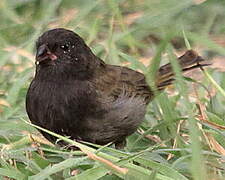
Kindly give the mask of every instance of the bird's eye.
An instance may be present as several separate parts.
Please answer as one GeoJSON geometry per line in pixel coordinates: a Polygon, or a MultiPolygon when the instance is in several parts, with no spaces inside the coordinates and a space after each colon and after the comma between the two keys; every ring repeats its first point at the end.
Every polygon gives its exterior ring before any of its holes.
{"type": "Polygon", "coordinates": [[[60,48],[64,51],[68,51],[69,49],[69,45],[67,44],[63,45],[61,45],[60,48]]]}

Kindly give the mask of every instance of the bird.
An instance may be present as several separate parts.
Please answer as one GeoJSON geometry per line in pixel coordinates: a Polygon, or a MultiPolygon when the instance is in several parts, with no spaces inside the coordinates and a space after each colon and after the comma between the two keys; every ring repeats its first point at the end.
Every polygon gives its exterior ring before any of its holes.
{"type": "MultiPolygon", "coordinates": [[[[155,93],[148,84],[145,75],[140,72],[131,69],[127,67],[107,64],[93,53],[81,37],[73,31],[62,28],[56,28],[44,32],[38,39],[36,43],[36,55],[35,60],[36,68],[35,75],[28,89],[26,97],[26,110],[31,123],[47,129],[63,136],[67,136],[76,141],[84,141],[100,145],[104,145],[110,143],[114,143],[117,148],[124,144],[126,137],[134,133],[142,122],[146,112],[146,108],[150,101],[155,97],[155,93]]],[[[174,82],[174,75],[172,67],[169,63],[160,67],[156,75],[155,80],[156,90],[161,91],[174,82]]],[[[188,50],[186,53],[177,59],[183,72],[202,67],[201,62],[205,60],[193,50],[188,50]]],[[[49,141],[55,143],[57,139],[53,136],[45,132],[41,132],[49,141]]]]}

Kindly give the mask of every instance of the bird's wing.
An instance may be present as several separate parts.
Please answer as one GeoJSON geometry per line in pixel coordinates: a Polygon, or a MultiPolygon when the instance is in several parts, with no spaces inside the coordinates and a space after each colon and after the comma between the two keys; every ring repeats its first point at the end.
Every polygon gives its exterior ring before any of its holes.
{"type": "Polygon", "coordinates": [[[126,67],[117,66],[104,64],[104,67],[100,70],[97,72],[95,80],[96,88],[99,94],[106,99],[116,100],[118,98],[122,96],[135,97],[139,97],[143,98],[147,104],[152,97],[152,92],[151,92],[149,87],[146,82],[145,77],[142,73],[133,70],[126,67]]]}
{"type": "Polygon", "coordinates": [[[92,88],[96,90],[96,100],[98,105],[95,109],[95,114],[101,114],[101,118],[96,118],[96,116],[90,116],[88,120],[86,121],[85,126],[92,130],[89,131],[89,138],[95,142],[101,144],[105,144],[112,141],[116,142],[121,142],[128,135],[132,134],[137,128],[144,118],[145,113],[147,104],[152,96],[151,92],[145,80],[145,76],[141,73],[135,71],[128,68],[124,67],[102,64],[102,66],[94,73],[96,73],[91,84],[92,88]]]}

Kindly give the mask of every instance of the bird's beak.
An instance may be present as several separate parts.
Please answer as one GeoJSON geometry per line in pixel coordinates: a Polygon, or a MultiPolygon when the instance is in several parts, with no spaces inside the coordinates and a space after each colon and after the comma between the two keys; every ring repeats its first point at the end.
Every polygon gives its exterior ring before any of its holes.
{"type": "Polygon", "coordinates": [[[36,60],[37,62],[41,62],[49,60],[53,60],[52,61],[57,59],[57,56],[50,51],[47,45],[44,44],[40,46],[37,50],[36,56],[36,60]]]}

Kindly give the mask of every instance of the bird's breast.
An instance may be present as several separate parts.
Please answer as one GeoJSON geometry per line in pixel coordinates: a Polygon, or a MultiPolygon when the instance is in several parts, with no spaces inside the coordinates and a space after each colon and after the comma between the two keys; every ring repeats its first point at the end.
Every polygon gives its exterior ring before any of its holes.
{"type": "Polygon", "coordinates": [[[96,107],[94,91],[92,91],[90,85],[84,82],[61,82],[57,84],[49,82],[37,82],[33,81],[28,91],[27,100],[27,111],[30,119],[33,123],[41,126],[56,132],[61,130],[66,132],[68,128],[72,126],[77,127],[81,126],[86,117],[95,111],[96,107]]]}

